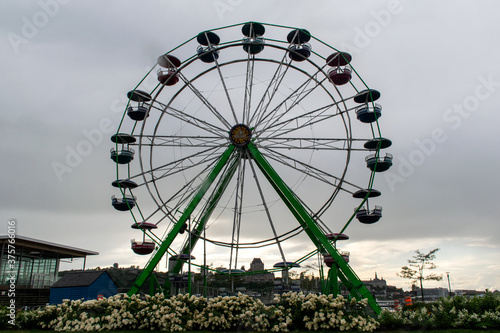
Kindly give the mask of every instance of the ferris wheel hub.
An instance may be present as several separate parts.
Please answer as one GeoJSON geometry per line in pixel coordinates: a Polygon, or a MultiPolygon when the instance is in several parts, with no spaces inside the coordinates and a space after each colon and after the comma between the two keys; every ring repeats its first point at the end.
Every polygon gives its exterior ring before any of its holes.
{"type": "Polygon", "coordinates": [[[248,126],[244,124],[238,124],[234,126],[230,130],[229,134],[229,138],[232,144],[233,144],[238,147],[244,147],[250,142],[252,135],[252,131],[249,126],[248,126]]]}

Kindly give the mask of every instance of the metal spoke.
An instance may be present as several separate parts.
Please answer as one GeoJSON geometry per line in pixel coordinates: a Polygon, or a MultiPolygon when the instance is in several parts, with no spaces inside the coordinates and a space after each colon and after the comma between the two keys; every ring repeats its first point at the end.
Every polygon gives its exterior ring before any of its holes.
{"type": "MultiPolygon", "coordinates": [[[[156,183],[160,178],[153,179],[145,183],[148,190],[152,197],[155,201],[159,209],[166,208],[169,216],[172,211],[176,211],[186,200],[190,198],[191,194],[195,192],[199,188],[200,184],[193,187],[193,185],[196,181],[202,179],[202,175],[206,174],[209,170],[217,161],[217,157],[213,157],[213,154],[206,155],[212,157],[211,159],[206,159],[205,162],[207,164],[203,169],[199,171],[198,175],[194,176],[188,181],[176,192],[171,195],[168,199],[164,200],[162,198],[159,190],[156,183]],[[162,202],[161,203],[157,201],[150,188],[148,184],[148,183],[152,183],[158,195],[158,199],[162,202]],[[172,201],[177,201],[169,207],[168,208],[168,204],[174,202],[172,201]]],[[[172,214],[172,221],[175,222],[176,221],[172,214]]],[[[180,172],[178,169],[174,174],[180,172]]]]}
{"type": "Polygon", "coordinates": [[[264,116],[267,109],[275,95],[285,76],[290,67],[285,63],[286,57],[286,53],[282,59],[278,66],[263,95],[252,116],[249,121],[249,123],[254,123],[259,124],[264,116]],[[267,104],[265,101],[268,97],[267,104]]]}
{"type": "Polygon", "coordinates": [[[220,120],[222,124],[224,124],[227,129],[229,129],[232,127],[231,125],[217,110],[203,95],[191,82],[191,81],[184,77],[185,76],[181,73],[180,72],[179,76],[181,79],[189,89],[193,92],[196,97],[198,97],[203,104],[220,120]]]}
{"type": "Polygon", "coordinates": [[[231,243],[234,244],[231,248],[230,253],[230,258],[229,262],[232,263],[233,261],[233,251],[235,256],[233,268],[237,268],[238,253],[239,247],[238,247],[240,236],[243,202],[246,164],[244,159],[240,157],[239,164],[237,179],[235,200],[234,207],[234,211],[232,235],[232,239],[231,243]]]}
{"type": "MultiPolygon", "coordinates": [[[[144,177],[148,174],[153,175],[154,172],[161,171],[165,169],[167,170],[162,176],[158,176],[153,179],[157,180],[171,175],[194,167],[202,163],[206,163],[208,161],[212,161],[217,158],[214,154],[218,149],[220,147],[212,147],[200,152],[201,151],[196,152],[184,157],[176,159],[171,162],[155,167],[137,174],[128,178],[133,179],[142,176],[144,177]],[[196,163],[192,163],[194,158],[199,158],[202,157],[202,159],[196,163]],[[183,163],[191,161],[190,164],[183,167],[183,163]],[[173,171],[173,173],[169,173],[169,171],[173,171]]],[[[145,184],[152,182],[145,179],[145,184]]]]}
{"type": "Polygon", "coordinates": [[[238,118],[235,111],[233,104],[229,95],[228,88],[226,84],[225,80],[218,62],[216,58],[215,61],[215,62],[220,79],[220,81],[222,84],[223,85],[223,89],[227,98],[230,108],[236,124],[239,123],[238,118]]]}
{"type": "Polygon", "coordinates": [[[242,123],[249,123],[250,119],[252,91],[253,87],[254,78],[255,56],[250,54],[248,56],[246,75],[245,86],[244,100],[243,107],[243,118],[242,123]]]}
{"type": "MultiPolygon", "coordinates": [[[[314,178],[329,185],[334,186],[339,186],[339,184],[346,184],[351,186],[358,190],[363,188],[353,183],[346,181],[343,177],[339,177],[312,166],[311,165],[274,150],[270,149],[266,147],[261,147],[267,152],[266,157],[288,167],[300,172],[301,173],[314,178]]],[[[342,187],[341,189],[346,192],[351,194],[355,191],[350,191],[342,187]]]]}
{"type": "Polygon", "coordinates": [[[265,129],[269,124],[277,121],[283,117],[320,85],[318,84],[311,88],[307,89],[309,83],[313,82],[313,76],[311,76],[303,83],[289,95],[283,99],[281,103],[277,106],[264,117],[262,117],[255,127],[261,127],[265,129]],[[282,106],[286,106],[284,112],[278,113],[282,106]],[[291,105],[287,106],[287,103],[291,103],[291,105]]]}
{"type": "Polygon", "coordinates": [[[252,162],[250,158],[250,163],[249,163],[252,171],[253,177],[257,186],[259,194],[261,198],[262,204],[266,213],[267,218],[270,224],[274,237],[275,240],[276,238],[276,244],[278,247],[281,256],[284,263],[287,262],[276,231],[273,220],[270,213],[269,208],[266,201],[256,172],[252,162]]]}
{"type": "Polygon", "coordinates": [[[142,142],[141,145],[145,146],[166,147],[170,147],[189,148],[193,147],[216,148],[223,147],[227,145],[228,139],[226,138],[207,136],[200,136],[178,135],[155,135],[144,135],[141,137],[150,141],[149,143],[142,142]]]}
{"type": "MultiPolygon", "coordinates": [[[[366,148],[349,148],[349,139],[343,138],[309,138],[305,137],[301,138],[292,138],[272,137],[274,138],[256,139],[255,142],[260,144],[259,145],[268,149],[283,149],[290,150],[294,149],[309,150],[321,150],[344,151],[348,150],[355,151],[366,151],[366,148]]],[[[365,142],[370,139],[352,139],[353,142],[365,142]]]]}
{"type": "Polygon", "coordinates": [[[158,104],[162,107],[157,107],[154,103],[150,106],[166,114],[174,117],[184,122],[185,125],[189,124],[194,126],[204,131],[207,131],[215,135],[221,136],[221,133],[227,132],[224,129],[208,122],[200,119],[183,111],[156,101],[156,104],[158,104]]]}
{"type": "Polygon", "coordinates": [[[337,108],[337,112],[327,115],[323,114],[338,103],[334,103],[311,111],[303,114],[299,116],[291,118],[279,123],[272,125],[265,129],[266,130],[274,129],[273,131],[265,133],[266,138],[273,138],[296,131],[333,118],[339,116],[343,118],[345,113],[346,115],[350,109],[343,111],[337,108]],[[291,126],[289,127],[287,126],[293,123],[297,123],[301,120],[306,120],[301,125],[291,126]]]}

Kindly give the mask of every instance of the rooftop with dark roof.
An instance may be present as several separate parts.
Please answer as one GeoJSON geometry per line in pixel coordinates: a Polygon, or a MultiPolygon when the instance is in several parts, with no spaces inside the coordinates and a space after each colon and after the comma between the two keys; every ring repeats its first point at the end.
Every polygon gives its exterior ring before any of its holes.
{"type": "Polygon", "coordinates": [[[71,271],[67,273],[60,279],[52,285],[52,288],[77,287],[85,287],[90,285],[93,283],[103,274],[109,275],[105,270],[98,271],[90,270],[88,271],[71,271]]]}
{"type": "MultiPolygon", "coordinates": [[[[19,249],[23,248],[23,256],[41,256],[42,253],[44,258],[57,258],[61,259],[66,258],[78,258],[85,257],[89,255],[98,255],[98,252],[78,248],[55,243],[45,241],[31,238],[19,235],[16,235],[16,249],[19,249]]],[[[10,238],[6,235],[0,235],[0,244],[7,244],[10,238]]]]}

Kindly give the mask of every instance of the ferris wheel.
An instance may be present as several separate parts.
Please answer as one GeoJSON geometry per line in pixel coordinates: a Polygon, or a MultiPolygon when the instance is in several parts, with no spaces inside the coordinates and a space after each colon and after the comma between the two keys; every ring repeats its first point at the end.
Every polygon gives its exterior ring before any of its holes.
{"type": "Polygon", "coordinates": [[[383,108],[376,103],[381,93],[368,87],[351,64],[351,55],[331,47],[304,29],[252,22],[202,32],[159,57],[157,63],[128,95],[129,101],[116,134],[112,136],[111,158],[116,164],[116,180],[111,184],[118,189],[111,203],[116,210],[131,212],[134,229],[141,233],[142,240],[132,242],[132,250],[139,255],[152,255],[130,293],[138,291],[164,256],[169,256],[171,274],[178,274],[186,262],[195,262],[194,254],[201,246],[211,261],[226,261],[224,275],[245,275],[239,267],[257,254],[277,259],[271,271],[292,269],[315,255],[320,256],[329,272],[326,276],[325,292],[337,293],[339,278],[353,295],[368,298],[376,310],[376,302],[348,264],[348,258],[336,249],[336,242],[348,238],[344,232],[353,219],[369,225],[382,217],[381,206],[370,206],[372,199],[381,195],[373,186],[375,174],[391,168],[393,155],[380,153],[392,143],[381,135],[379,123],[383,108]]]}

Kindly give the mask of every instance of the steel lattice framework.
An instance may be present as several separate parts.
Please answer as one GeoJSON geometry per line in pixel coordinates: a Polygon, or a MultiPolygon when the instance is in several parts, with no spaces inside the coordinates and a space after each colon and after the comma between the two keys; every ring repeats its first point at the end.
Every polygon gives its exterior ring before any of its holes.
{"type": "Polygon", "coordinates": [[[337,249],[336,242],[346,238],[344,232],[354,218],[370,225],[381,218],[381,207],[370,208],[368,200],[381,194],[372,188],[376,172],[386,171],[392,164],[392,155],[382,157],[380,151],[392,145],[390,140],[382,137],[379,125],[381,106],[375,103],[381,93],[368,87],[351,65],[351,56],[317,39],[304,29],[252,22],[202,32],[159,57],[158,62],[128,95],[129,101],[116,134],[111,138],[115,145],[110,156],[116,163],[116,180],[112,183],[121,193],[111,201],[116,209],[131,212],[134,222],[132,227],[143,232],[143,241],[133,241],[132,248],[138,254],[151,254],[150,259],[129,293],[134,295],[149,279],[152,293],[159,287],[164,292],[170,288],[169,280],[164,286],[157,286],[152,273],[166,254],[171,258],[170,275],[177,276],[186,262],[191,265],[197,242],[203,240],[205,256],[207,243],[216,254],[225,249],[218,258],[226,258],[229,269],[219,274],[238,275],[262,273],[241,271],[238,267],[238,258],[250,258],[258,247],[281,259],[271,271],[287,271],[316,255],[323,259],[329,273],[324,275],[323,292],[339,293],[339,279],[355,298],[367,298],[375,313],[381,311],[374,298],[349,265],[346,256],[337,249]],[[367,163],[366,177],[348,171],[353,164],[367,163]],[[353,200],[354,213],[343,211],[349,200],[353,200]],[[302,255],[298,255],[297,247],[301,248],[302,255]]]}

